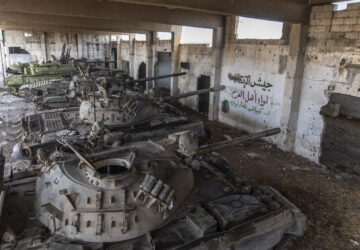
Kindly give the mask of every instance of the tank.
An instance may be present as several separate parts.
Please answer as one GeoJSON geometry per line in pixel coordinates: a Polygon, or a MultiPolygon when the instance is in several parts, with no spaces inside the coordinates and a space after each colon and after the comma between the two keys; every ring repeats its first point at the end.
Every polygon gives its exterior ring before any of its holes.
{"type": "MultiPolygon", "coordinates": [[[[22,120],[22,124],[14,124],[23,127],[14,134],[21,141],[21,145],[15,146],[13,155],[16,159],[24,157],[23,148],[37,148],[39,144],[55,142],[56,135],[58,132],[70,130],[77,134],[82,135],[88,132],[98,123],[111,133],[109,140],[112,138],[120,139],[125,142],[168,137],[167,136],[172,133],[185,130],[194,131],[198,136],[202,137],[206,136],[203,122],[198,118],[189,118],[182,112],[167,102],[178,99],[207,92],[220,91],[225,87],[213,88],[192,92],[173,97],[163,97],[159,98],[153,95],[136,91],[127,86],[135,82],[145,80],[142,79],[120,82],[120,85],[113,82],[109,82],[104,78],[100,78],[96,84],[101,94],[94,92],[88,93],[82,92],[81,96],[82,100],[79,113],[79,108],[75,107],[42,111],[35,114],[25,116],[22,120]]],[[[182,75],[185,73],[178,73],[170,75],[156,77],[156,78],[182,75]]]]}
{"type": "Polygon", "coordinates": [[[19,63],[9,68],[6,73],[12,74],[4,79],[4,84],[8,87],[8,91],[13,94],[23,96],[25,93],[22,91],[19,92],[19,88],[24,85],[31,85],[42,86],[54,83],[68,77],[70,77],[78,71],[75,66],[70,60],[70,47],[66,51],[66,46],[64,43],[62,54],[58,60],[53,55],[54,61],[52,62],[47,62],[39,63],[35,57],[34,62],[30,63],[23,64],[19,63]]]}
{"type": "Polygon", "coordinates": [[[8,188],[3,210],[7,216],[1,219],[7,221],[11,232],[17,236],[17,244],[9,245],[14,249],[24,249],[40,245],[51,250],[59,243],[63,244],[63,248],[80,249],[219,249],[270,249],[280,243],[284,235],[301,236],[304,230],[306,219],[300,210],[274,189],[267,186],[249,186],[239,181],[229,170],[224,158],[212,150],[231,146],[250,140],[279,133],[281,129],[274,129],[210,145],[199,145],[197,136],[191,131],[179,132],[161,140],[132,142],[110,147],[105,146],[94,152],[87,150],[84,144],[76,144],[66,135],[59,136],[57,141],[69,150],[50,155],[40,149],[36,152],[40,164],[29,167],[33,172],[22,173],[21,182],[18,178],[20,173],[13,172],[12,176],[4,178],[8,188]],[[16,200],[22,200],[22,195],[9,195],[9,193],[28,194],[27,200],[30,204],[23,203],[16,205],[16,200]],[[25,210],[21,216],[16,215],[16,211],[22,211],[34,203],[34,210],[25,210]],[[30,225],[32,234],[23,233],[30,225]],[[19,220],[30,215],[31,220],[19,220]]]}

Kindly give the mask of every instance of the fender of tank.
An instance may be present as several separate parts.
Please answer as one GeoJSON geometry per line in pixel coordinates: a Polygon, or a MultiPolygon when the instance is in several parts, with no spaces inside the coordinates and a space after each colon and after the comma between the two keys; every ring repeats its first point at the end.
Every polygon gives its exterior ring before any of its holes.
{"type": "Polygon", "coordinates": [[[183,203],[194,187],[194,175],[191,169],[171,160],[171,155],[160,147],[156,146],[151,142],[137,142],[124,147],[110,150],[92,156],[94,169],[82,164],[79,159],[75,158],[55,163],[37,179],[35,191],[36,196],[35,205],[39,220],[54,233],[63,236],[68,239],[89,242],[116,242],[136,238],[157,228],[170,218],[183,203]],[[160,161],[154,162],[157,157],[160,161]]]}
{"type": "Polygon", "coordinates": [[[148,121],[155,117],[157,113],[157,108],[153,101],[147,97],[138,95],[126,95],[119,98],[112,98],[112,97],[103,99],[95,98],[95,103],[92,97],[89,97],[89,99],[81,102],[79,113],[80,113],[80,119],[85,122],[92,124],[97,121],[103,121],[107,127],[125,127],[140,124],[148,121]]]}

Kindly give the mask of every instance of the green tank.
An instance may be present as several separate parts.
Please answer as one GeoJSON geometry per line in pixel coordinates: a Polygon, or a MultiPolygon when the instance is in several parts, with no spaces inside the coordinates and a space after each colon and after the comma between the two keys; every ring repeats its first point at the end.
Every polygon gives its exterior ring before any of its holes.
{"type": "Polygon", "coordinates": [[[50,83],[67,77],[71,77],[73,74],[77,73],[77,69],[75,65],[71,62],[70,57],[70,48],[65,52],[66,45],[64,43],[63,50],[61,56],[58,61],[54,56],[54,61],[50,62],[43,63],[39,63],[36,59],[31,63],[18,63],[12,66],[7,69],[7,73],[12,75],[5,78],[4,82],[5,86],[8,86],[8,91],[13,94],[17,94],[21,95],[21,91],[19,91],[19,88],[24,85],[31,84],[35,84],[46,85],[50,83]]]}
{"type": "Polygon", "coordinates": [[[5,78],[4,83],[8,87],[8,91],[13,94],[18,94],[22,94],[17,92],[21,85],[40,83],[41,84],[47,84],[53,81],[60,80],[66,77],[68,77],[76,73],[77,71],[76,67],[71,64],[60,65],[54,62],[48,63],[43,63],[39,64],[35,62],[22,66],[23,70],[22,74],[14,74],[10,76],[5,78]]]}

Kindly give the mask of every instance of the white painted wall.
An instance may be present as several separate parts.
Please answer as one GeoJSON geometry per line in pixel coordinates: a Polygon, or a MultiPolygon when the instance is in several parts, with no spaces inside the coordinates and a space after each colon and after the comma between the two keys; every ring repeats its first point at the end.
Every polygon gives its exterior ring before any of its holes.
{"type": "Polygon", "coordinates": [[[146,50],[146,41],[135,41],[135,47],[134,64],[134,78],[138,78],[139,65],[143,62],[146,64],[147,63],[146,50]]]}
{"type": "MultiPolygon", "coordinates": [[[[184,45],[180,45],[179,51],[180,59],[179,66],[181,62],[185,62],[190,63],[190,70],[182,69],[178,69],[182,72],[186,72],[188,73],[184,76],[179,77],[179,85],[180,93],[183,93],[197,90],[197,82],[198,78],[202,75],[206,75],[212,78],[214,74],[213,69],[211,65],[211,56],[212,48],[210,48],[205,44],[188,44],[184,45]]],[[[198,96],[192,96],[180,100],[181,103],[196,111],[198,110],[198,96]]]]}
{"type": "Polygon", "coordinates": [[[297,134],[295,144],[295,152],[318,163],[321,152],[321,141],[324,128],[324,121],[320,113],[321,108],[328,103],[330,94],[337,93],[360,97],[360,93],[358,90],[360,87],[360,70],[355,68],[360,67],[360,49],[352,47],[341,47],[324,49],[323,47],[318,47],[312,46],[307,48],[305,68],[300,106],[297,134]],[[345,58],[346,64],[350,64],[350,66],[340,67],[340,62],[345,58]]]}
{"type": "MultiPolygon", "coordinates": [[[[226,85],[226,90],[221,92],[220,97],[220,107],[219,120],[222,122],[249,132],[255,132],[269,128],[281,127],[280,121],[281,117],[282,100],[284,92],[285,76],[284,69],[279,74],[280,68],[280,57],[288,55],[288,46],[282,45],[233,44],[232,44],[228,48],[223,60],[223,64],[221,76],[221,85],[226,85]],[[224,113],[221,109],[221,103],[226,100],[230,103],[230,113],[224,113]],[[242,83],[231,80],[230,74],[238,77],[242,83]],[[267,88],[255,85],[265,85],[266,83],[267,88]]],[[[279,138],[275,136],[268,139],[275,143],[279,143],[279,138]]]]}

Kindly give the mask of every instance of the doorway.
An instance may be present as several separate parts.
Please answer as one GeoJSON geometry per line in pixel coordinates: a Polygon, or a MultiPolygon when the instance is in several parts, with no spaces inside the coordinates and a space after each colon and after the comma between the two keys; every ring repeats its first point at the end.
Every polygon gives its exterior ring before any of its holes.
{"type": "MultiPolygon", "coordinates": [[[[145,62],[141,62],[138,69],[138,77],[137,77],[138,79],[145,78],[146,76],[146,66],[145,62]]],[[[142,88],[145,88],[146,86],[146,81],[142,81],[144,82],[139,82],[139,86],[142,88]]]]}
{"type": "Polygon", "coordinates": [[[111,59],[112,67],[110,67],[116,69],[117,67],[117,48],[112,48],[111,51],[111,59]]]}
{"type": "MultiPolygon", "coordinates": [[[[203,115],[208,116],[209,110],[210,93],[203,93],[205,94],[200,94],[198,100],[198,111],[203,115]]],[[[197,84],[197,90],[207,89],[210,88],[210,77],[205,75],[201,75],[198,79],[197,84]]]]}
{"type": "MultiPolygon", "coordinates": [[[[163,75],[171,74],[172,56],[173,55],[169,52],[158,52],[158,60],[156,66],[156,76],[163,75]]],[[[171,78],[162,78],[164,79],[159,79],[155,81],[156,87],[159,88],[160,93],[164,95],[170,95],[171,87],[171,78]]]]}

